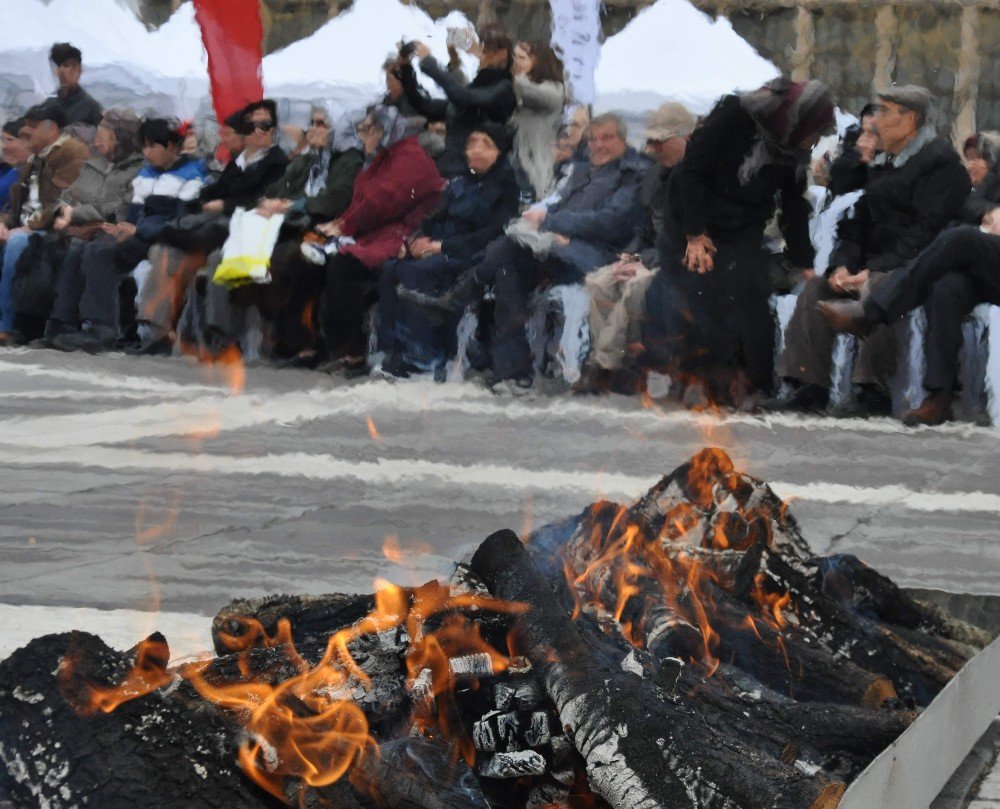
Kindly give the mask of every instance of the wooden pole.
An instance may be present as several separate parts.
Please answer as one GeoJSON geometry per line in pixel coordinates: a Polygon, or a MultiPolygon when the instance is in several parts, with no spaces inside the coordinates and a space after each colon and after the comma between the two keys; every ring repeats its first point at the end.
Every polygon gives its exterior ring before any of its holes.
{"type": "Polygon", "coordinates": [[[895,43],[897,35],[898,23],[893,6],[887,5],[880,7],[875,17],[876,39],[876,48],[875,69],[873,79],[873,94],[891,85],[893,81],[896,60],[895,43]]]}
{"type": "Polygon", "coordinates": [[[980,8],[973,6],[967,6],[962,9],[961,18],[961,42],[953,103],[954,122],[952,129],[953,142],[960,149],[963,140],[976,132],[976,113],[979,90],[979,81],[982,63],[980,48],[979,28],[981,23],[980,8]]]}
{"type": "Polygon", "coordinates": [[[804,81],[810,78],[815,59],[815,18],[812,10],[804,6],[798,6],[795,24],[796,44],[791,60],[791,78],[795,81],[804,81]]]}

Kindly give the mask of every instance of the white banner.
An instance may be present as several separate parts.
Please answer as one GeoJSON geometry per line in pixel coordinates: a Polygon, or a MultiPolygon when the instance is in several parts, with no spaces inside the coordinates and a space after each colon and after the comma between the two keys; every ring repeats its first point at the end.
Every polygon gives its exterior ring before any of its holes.
{"type": "Polygon", "coordinates": [[[568,83],[567,94],[572,101],[581,104],[593,104],[595,97],[595,73],[600,53],[600,14],[604,0],[550,0],[552,15],[552,46],[560,55],[565,65],[568,83]]]}

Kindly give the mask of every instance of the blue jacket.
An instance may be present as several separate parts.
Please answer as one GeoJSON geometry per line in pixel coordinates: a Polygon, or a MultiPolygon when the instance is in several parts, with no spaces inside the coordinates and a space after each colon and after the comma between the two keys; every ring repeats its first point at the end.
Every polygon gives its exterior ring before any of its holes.
{"type": "Polygon", "coordinates": [[[170,220],[192,211],[199,206],[199,195],[206,182],[205,166],[201,161],[183,155],[170,169],[160,170],[145,162],[133,182],[134,195],[127,214],[127,221],[137,226],[137,236],[148,241],[154,241],[170,220]]]}
{"type": "Polygon", "coordinates": [[[581,273],[585,274],[612,261],[629,243],[635,232],[636,223],[642,215],[640,190],[644,176],[652,163],[629,147],[621,158],[599,167],[594,167],[589,163],[578,163],[556,202],[549,206],[542,230],[567,236],[571,242],[564,247],[556,246],[551,254],[581,273]]]}

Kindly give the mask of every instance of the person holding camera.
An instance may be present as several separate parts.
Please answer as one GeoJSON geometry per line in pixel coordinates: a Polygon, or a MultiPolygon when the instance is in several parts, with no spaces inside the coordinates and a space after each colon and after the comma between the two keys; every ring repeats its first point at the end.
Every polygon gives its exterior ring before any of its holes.
{"type": "Polygon", "coordinates": [[[404,43],[400,48],[399,73],[406,98],[415,110],[430,121],[447,121],[445,150],[436,163],[446,179],[461,176],[466,172],[465,145],[475,127],[487,122],[506,125],[518,106],[511,71],[513,55],[513,42],[502,26],[490,25],[479,31],[479,50],[480,69],[470,83],[463,86],[447,68],[439,64],[423,42],[404,43]],[[419,86],[412,63],[413,56],[419,59],[422,72],[431,78],[445,93],[446,99],[431,99],[419,86]]]}

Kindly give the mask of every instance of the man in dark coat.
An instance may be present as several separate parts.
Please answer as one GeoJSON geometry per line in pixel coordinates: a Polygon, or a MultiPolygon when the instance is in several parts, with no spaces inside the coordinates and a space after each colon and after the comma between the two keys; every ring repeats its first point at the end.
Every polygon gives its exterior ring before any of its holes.
{"type": "Polygon", "coordinates": [[[460,274],[481,259],[488,244],[502,234],[504,226],[518,215],[519,189],[513,170],[505,158],[509,145],[501,124],[487,122],[476,127],[469,137],[466,148],[467,173],[449,184],[436,211],[424,220],[418,233],[407,244],[407,257],[384,265],[380,281],[379,308],[379,350],[386,353],[383,371],[401,377],[418,368],[441,368],[445,359],[453,353],[458,314],[437,325],[414,307],[400,307],[397,285],[431,294],[440,294],[453,284],[460,274]]]}
{"type": "Polygon", "coordinates": [[[578,165],[551,205],[536,205],[506,229],[505,234],[489,244],[482,261],[461,277],[455,287],[438,300],[412,293],[406,297],[416,304],[437,311],[458,311],[478,299],[484,287],[494,285],[495,320],[492,344],[494,383],[510,381],[519,390],[532,385],[530,352],[525,330],[528,314],[528,301],[532,291],[542,283],[580,283],[590,271],[612,262],[633,236],[636,222],[640,217],[640,185],[650,163],[626,144],[627,127],[618,115],[606,114],[594,118],[589,129],[589,163],[578,165]]]}
{"type": "Polygon", "coordinates": [[[475,126],[490,121],[505,126],[518,106],[511,73],[513,45],[509,35],[498,26],[487,26],[480,33],[481,54],[479,71],[468,85],[461,84],[452,73],[440,65],[423,43],[414,43],[413,55],[420,59],[421,70],[441,87],[447,100],[431,99],[418,86],[413,66],[405,56],[401,57],[400,76],[406,97],[414,109],[430,121],[447,121],[445,150],[435,161],[446,178],[462,176],[466,170],[464,150],[469,136],[475,126]]]}
{"type": "MultiPolygon", "coordinates": [[[[779,372],[794,386],[790,397],[766,403],[769,410],[823,410],[828,402],[835,334],[816,305],[821,301],[841,297],[860,297],[886,280],[887,275],[916,257],[948,223],[958,218],[970,190],[970,180],[953,147],[926,123],[931,101],[928,90],[914,86],[899,86],[879,93],[875,119],[880,153],[871,163],[869,178],[852,218],[840,222],[838,240],[826,276],[809,281],[800,295],[786,333],[786,347],[779,372]]],[[[877,329],[860,348],[853,378],[865,393],[860,404],[872,413],[885,413],[891,408],[886,385],[894,370],[897,346],[891,329],[877,329]]]]}
{"type": "Polygon", "coordinates": [[[647,335],[647,350],[671,359],[669,369],[687,384],[682,403],[692,409],[703,409],[714,400],[741,404],[749,391],[769,392],[773,386],[774,328],[769,303],[771,288],[767,256],[762,247],[764,230],[780,199],[780,223],[790,261],[795,267],[810,270],[815,256],[807,228],[812,207],[804,197],[810,150],[820,136],[834,128],[834,109],[828,88],[819,81],[797,82],[778,78],[756,91],[725,97],[694,132],[683,160],[670,180],[670,210],[663,247],[662,268],[647,294],[655,297],[658,284],[670,284],[684,315],[680,334],[647,335]]]}
{"type": "Polygon", "coordinates": [[[60,86],[52,100],[65,115],[67,125],[82,124],[95,128],[100,124],[102,116],[102,106],[78,84],[82,73],[82,52],[70,43],[56,43],[51,47],[49,59],[53,63],[60,86]]]}

